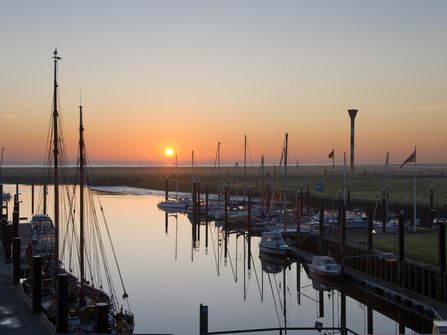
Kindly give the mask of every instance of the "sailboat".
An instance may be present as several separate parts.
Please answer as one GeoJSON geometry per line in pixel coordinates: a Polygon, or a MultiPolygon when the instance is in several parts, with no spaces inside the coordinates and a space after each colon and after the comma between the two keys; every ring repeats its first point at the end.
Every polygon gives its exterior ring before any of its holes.
{"type": "Polygon", "coordinates": [[[85,150],[83,116],[82,106],[80,106],[79,145],[79,185],[73,185],[71,192],[66,187],[68,203],[63,205],[67,210],[65,221],[60,221],[59,177],[61,172],[59,168],[60,158],[65,159],[60,153],[65,153],[61,134],[59,130],[59,117],[57,101],[57,67],[59,58],[55,49],[54,54],[54,83],[52,129],[50,135],[53,139],[53,150],[47,150],[53,154],[54,199],[54,223],[46,213],[34,215],[31,220],[31,229],[37,234],[39,227],[45,226],[45,234],[37,237],[32,249],[33,255],[39,254],[38,245],[43,243],[42,236],[53,243],[53,247],[46,248],[40,255],[44,257],[43,265],[44,277],[50,285],[42,291],[47,294],[42,300],[43,310],[50,321],[54,321],[56,317],[55,299],[57,288],[55,278],[57,274],[67,274],[69,278],[69,292],[68,299],[69,309],[68,332],[94,332],[94,304],[99,303],[106,303],[108,307],[109,321],[108,327],[111,332],[132,333],[134,326],[134,317],[131,312],[114,248],[110,236],[102,205],[100,207],[104,222],[104,227],[100,227],[95,208],[95,201],[92,190],[89,186],[89,176],[87,172],[87,156],[85,150]],[[101,229],[107,233],[124,293],[123,300],[127,300],[128,310],[119,305],[111,276],[111,269],[106,256],[106,248],[101,235],[101,229]],[[75,221],[77,192],[79,187],[79,231],[75,221]],[[106,294],[102,278],[105,274],[108,290],[106,294]],[[75,270],[79,270],[79,278],[75,274],[75,270]],[[78,256],[78,262],[72,260],[78,256]],[[66,223],[63,230],[61,223],[66,223]],[[87,238],[87,231],[92,235],[87,238]]]}

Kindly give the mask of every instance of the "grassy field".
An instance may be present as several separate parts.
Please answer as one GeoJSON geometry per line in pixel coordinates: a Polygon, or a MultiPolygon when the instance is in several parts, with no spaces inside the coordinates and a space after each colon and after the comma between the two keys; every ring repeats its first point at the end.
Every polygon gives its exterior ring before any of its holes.
{"type": "MultiPolygon", "coordinates": [[[[329,198],[336,198],[342,192],[344,180],[351,193],[351,200],[372,201],[381,197],[381,192],[387,183],[390,189],[390,202],[396,204],[411,204],[413,197],[413,176],[414,170],[410,167],[400,168],[392,165],[388,177],[384,174],[382,166],[358,166],[355,173],[347,173],[345,178],[342,167],[337,166],[332,176],[332,166],[302,166],[288,168],[287,188],[292,192],[299,192],[302,186],[305,192],[308,184],[311,195],[329,198]],[[320,181],[323,185],[323,192],[316,193],[315,187],[320,181]]],[[[163,190],[165,186],[165,177],[169,177],[169,189],[173,192],[176,188],[176,167],[92,167],[90,171],[91,185],[127,186],[163,190]]],[[[430,188],[434,188],[434,207],[447,207],[447,166],[441,165],[418,166],[417,175],[417,197],[418,205],[428,205],[429,201],[430,188]]],[[[259,192],[262,184],[259,166],[249,166],[247,170],[247,179],[244,178],[243,168],[229,167],[220,168],[221,183],[229,183],[232,194],[241,194],[245,186],[250,187],[259,192]]],[[[4,167],[2,173],[3,183],[20,183],[29,184],[33,181],[38,184],[44,182],[48,173],[42,168],[21,168],[4,167]]],[[[209,192],[215,192],[217,183],[217,169],[210,167],[197,167],[194,172],[196,178],[200,179],[202,192],[208,184],[209,192]]],[[[268,166],[264,171],[266,183],[278,190],[282,190],[284,186],[283,170],[268,166]],[[273,180],[276,173],[276,184],[273,180]]],[[[177,175],[179,191],[189,192],[191,188],[191,167],[179,167],[177,175]]],[[[63,173],[66,177],[66,182],[72,182],[75,175],[74,169],[65,169],[63,173]]]]}
{"type": "MultiPolygon", "coordinates": [[[[433,265],[438,266],[439,262],[438,255],[438,235],[436,231],[430,230],[420,230],[417,233],[405,232],[405,253],[407,258],[415,258],[420,261],[428,263],[433,265]]],[[[381,250],[389,252],[398,252],[398,240],[396,234],[386,234],[384,235],[378,235],[374,236],[374,247],[381,250]]]]}

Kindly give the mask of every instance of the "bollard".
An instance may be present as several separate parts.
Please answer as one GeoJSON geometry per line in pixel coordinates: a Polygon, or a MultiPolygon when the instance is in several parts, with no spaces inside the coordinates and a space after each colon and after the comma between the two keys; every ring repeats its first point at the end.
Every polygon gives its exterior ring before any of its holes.
{"type": "Polygon", "coordinates": [[[20,274],[21,268],[20,270],[21,254],[21,238],[19,237],[14,237],[13,242],[13,284],[18,285],[20,281],[20,274]]]}
{"type": "Polygon", "coordinates": [[[198,334],[203,335],[208,335],[208,307],[209,306],[200,304],[200,333],[198,334]]]}
{"type": "Polygon", "coordinates": [[[101,302],[95,304],[95,332],[100,334],[103,333],[109,333],[108,320],[108,310],[109,308],[107,303],[101,302]]]}
{"type": "Polygon", "coordinates": [[[68,274],[58,274],[57,277],[57,316],[56,333],[67,333],[68,329],[68,274]]]}
{"type": "Polygon", "coordinates": [[[439,267],[439,271],[443,273],[447,272],[446,271],[446,258],[445,251],[446,253],[445,241],[446,243],[445,236],[445,225],[444,223],[441,219],[438,225],[438,247],[439,267]]]}
{"type": "Polygon", "coordinates": [[[40,313],[41,311],[41,291],[42,291],[41,287],[42,283],[41,264],[41,256],[33,256],[32,271],[32,308],[34,313],[40,313]]]}
{"type": "Polygon", "coordinates": [[[322,200],[320,204],[319,222],[319,236],[321,240],[323,238],[324,226],[324,203],[322,200]]]}

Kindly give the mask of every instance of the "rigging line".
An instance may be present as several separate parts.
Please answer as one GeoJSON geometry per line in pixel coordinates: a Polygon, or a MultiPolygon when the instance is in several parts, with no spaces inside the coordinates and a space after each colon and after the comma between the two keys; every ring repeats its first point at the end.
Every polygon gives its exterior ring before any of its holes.
{"type": "Polygon", "coordinates": [[[283,312],[283,307],[281,306],[283,306],[281,298],[281,291],[280,293],[277,281],[275,273],[273,276],[275,283],[275,287],[277,290],[279,305],[280,303],[281,312],[283,312]]]}
{"type": "Polygon", "coordinates": [[[271,280],[269,272],[267,275],[268,275],[269,282],[271,290],[274,303],[276,315],[277,317],[279,326],[281,327],[281,323],[280,319],[277,305],[275,295],[273,289],[272,283],[271,280]]]}
{"type": "Polygon", "coordinates": [[[253,257],[251,257],[251,259],[255,275],[255,276],[257,283],[258,288],[261,298],[261,302],[263,298],[260,285],[257,272],[254,261],[253,257]]]}
{"type": "MultiPolygon", "coordinates": [[[[218,275],[219,275],[219,271],[217,263],[218,262],[217,258],[216,253],[214,242],[213,236],[211,236],[211,238],[213,249],[214,256],[215,260],[216,270],[218,275]]],[[[211,229],[211,233],[212,235],[212,231],[211,229]]]]}
{"type": "Polygon", "coordinates": [[[230,254],[230,256],[228,257],[230,261],[230,265],[232,270],[234,280],[235,280],[236,283],[237,281],[237,277],[234,270],[231,258],[231,255],[229,252],[228,246],[227,245],[227,249],[226,247],[228,253],[230,254]]]}

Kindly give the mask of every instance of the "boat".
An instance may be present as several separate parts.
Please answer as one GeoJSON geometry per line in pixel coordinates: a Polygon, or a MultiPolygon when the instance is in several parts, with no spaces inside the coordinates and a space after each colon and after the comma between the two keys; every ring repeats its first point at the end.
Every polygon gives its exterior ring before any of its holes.
{"type": "Polygon", "coordinates": [[[188,207],[190,202],[190,200],[186,198],[181,197],[178,197],[174,198],[169,198],[168,200],[161,202],[157,204],[157,207],[162,210],[169,213],[186,213],[188,207]]]}
{"type": "Polygon", "coordinates": [[[328,256],[312,256],[312,262],[308,265],[309,273],[310,277],[324,283],[336,283],[340,280],[341,276],[341,267],[332,257],[328,256]]]}
{"type": "MultiPolygon", "coordinates": [[[[79,169],[78,174],[79,182],[75,185],[65,185],[66,192],[62,192],[67,198],[67,202],[61,207],[68,211],[61,216],[60,209],[59,177],[61,172],[59,168],[68,162],[63,161],[65,157],[59,154],[65,152],[62,135],[58,130],[60,126],[57,99],[57,68],[60,58],[55,50],[53,54],[54,64],[54,85],[52,127],[49,135],[52,140],[48,152],[53,152],[54,202],[54,216],[52,220],[46,213],[44,197],[44,212],[33,216],[30,222],[30,228],[32,232],[32,241],[31,252],[27,247],[27,255],[38,255],[47,256],[42,259],[43,294],[42,301],[43,312],[49,321],[55,323],[57,314],[55,303],[57,299],[57,283],[56,276],[60,274],[68,274],[68,332],[76,333],[95,332],[95,303],[105,303],[108,308],[108,328],[109,332],[132,333],[134,328],[134,317],[130,310],[130,306],[113,246],[102,205],[100,209],[103,218],[104,228],[99,226],[100,219],[96,216],[95,203],[89,183],[90,178],[87,172],[87,158],[85,150],[83,117],[82,106],[80,106],[79,145],[79,169]],[[100,233],[101,229],[106,229],[110,245],[115,261],[115,265],[121,281],[123,291],[122,300],[127,301],[128,309],[118,302],[111,276],[111,266],[108,262],[105,251],[105,245],[100,233]],[[79,213],[79,227],[75,219],[75,214],[79,213]],[[76,208],[79,198],[79,210],[76,208]],[[88,238],[86,232],[91,234],[88,238]]],[[[27,278],[22,285],[26,293],[30,293],[31,278],[27,278]]]]}
{"type": "Polygon", "coordinates": [[[271,254],[280,256],[284,256],[288,255],[290,251],[290,247],[286,243],[283,237],[282,232],[278,231],[273,231],[269,232],[263,232],[261,240],[259,244],[260,252],[263,253],[271,254]]]}

